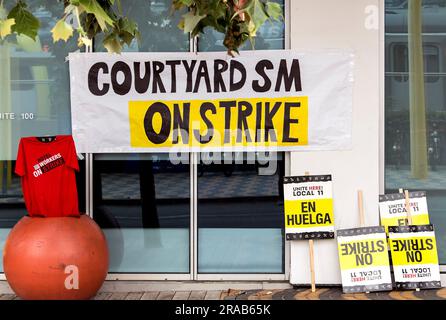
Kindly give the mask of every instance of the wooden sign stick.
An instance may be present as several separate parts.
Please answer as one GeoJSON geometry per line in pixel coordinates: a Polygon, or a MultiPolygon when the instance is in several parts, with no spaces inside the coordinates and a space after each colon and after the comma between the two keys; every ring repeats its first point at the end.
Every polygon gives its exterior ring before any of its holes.
{"type": "Polygon", "coordinates": [[[315,278],[314,258],[314,240],[310,239],[309,242],[310,263],[311,281],[311,291],[314,292],[316,291],[315,278]]]}
{"type": "MultiPolygon", "coordinates": [[[[360,228],[365,227],[365,219],[363,201],[363,192],[362,190],[358,190],[358,208],[359,214],[360,228]]],[[[366,294],[369,294],[370,292],[371,291],[366,291],[366,294]]]]}
{"type": "Polygon", "coordinates": [[[405,190],[405,205],[407,213],[407,217],[408,225],[412,225],[412,217],[411,213],[410,202],[409,191],[407,190],[405,190]]]}
{"type": "Polygon", "coordinates": [[[363,204],[363,194],[362,190],[358,190],[358,203],[359,215],[360,227],[364,227],[365,225],[364,209],[363,204]]]}
{"type": "MultiPolygon", "coordinates": [[[[311,291],[314,292],[316,291],[315,278],[314,258],[314,241],[315,240],[311,239],[309,241],[309,248],[310,264],[311,282],[311,291]]],[[[310,175],[309,172],[305,172],[305,175],[308,176],[310,175]]]]}
{"type": "MultiPolygon", "coordinates": [[[[412,222],[412,217],[410,205],[410,198],[409,191],[407,190],[404,191],[405,197],[405,206],[407,213],[407,223],[408,225],[412,225],[413,221],[412,222]]],[[[420,288],[417,288],[414,290],[419,291],[420,291],[420,288]]]]}

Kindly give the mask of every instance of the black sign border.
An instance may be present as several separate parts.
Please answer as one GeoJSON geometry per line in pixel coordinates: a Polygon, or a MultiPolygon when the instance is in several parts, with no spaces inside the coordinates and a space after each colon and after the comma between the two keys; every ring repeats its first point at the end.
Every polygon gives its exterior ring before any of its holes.
{"type": "Polygon", "coordinates": [[[396,289],[404,290],[425,289],[435,289],[442,288],[441,281],[420,281],[418,282],[396,282],[395,285],[396,289]]]}
{"type": "MultiPolygon", "coordinates": [[[[405,194],[403,193],[396,193],[392,194],[387,194],[379,195],[379,201],[380,203],[383,202],[406,199],[405,198],[405,194]]],[[[420,198],[427,197],[427,192],[425,191],[412,191],[414,192],[409,192],[409,198],[413,199],[414,198],[420,198]]]]}
{"type": "Polygon", "coordinates": [[[345,237],[346,236],[352,236],[361,235],[374,234],[381,233],[385,234],[385,230],[384,226],[375,226],[373,227],[365,227],[357,228],[343,229],[337,230],[337,236],[345,237]]]}
{"type": "Polygon", "coordinates": [[[311,175],[305,176],[292,176],[284,177],[283,183],[286,184],[296,183],[315,182],[325,182],[332,181],[332,176],[333,175],[330,174],[326,175],[317,175],[309,176],[311,175]]]}
{"type": "Polygon", "coordinates": [[[352,293],[362,293],[369,292],[388,291],[392,291],[393,287],[393,283],[385,283],[381,284],[373,285],[368,285],[348,286],[343,286],[343,293],[347,294],[352,293]]]}
{"type": "Polygon", "coordinates": [[[389,234],[392,233],[397,233],[395,234],[402,233],[408,233],[429,232],[434,232],[434,226],[433,224],[429,224],[427,225],[418,225],[398,226],[389,226],[388,228],[389,234]]]}
{"type": "Polygon", "coordinates": [[[335,232],[333,231],[321,231],[319,232],[313,232],[293,233],[287,233],[286,236],[286,240],[317,240],[334,239],[335,237],[335,232]]]}

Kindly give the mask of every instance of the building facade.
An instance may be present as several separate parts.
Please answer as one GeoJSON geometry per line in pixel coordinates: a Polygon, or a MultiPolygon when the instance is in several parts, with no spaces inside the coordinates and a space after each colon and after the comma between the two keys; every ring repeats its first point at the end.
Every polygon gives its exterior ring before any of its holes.
{"type": "MultiPolygon", "coordinates": [[[[446,202],[446,85],[445,70],[446,0],[423,1],[423,49],[425,80],[427,175],[421,178],[412,176],[408,43],[408,0],[338,0],[288,0],[279,2],[284,8],[285,20],[264,24],[255,42],[255,50],[290,49],[302,50],[335,49],[353,50],[355,54],[355,77],[353,103],[352,150],[342,151],[277,153],[262,159],[255,153],[232,154],[235,161],[227,164],[216,155],[191,153],[186,163],[173,165],[167,154],[84,154],[79,156],[81,169],[77,177],[80,207],[98,223],[107,237],[110,251],[109,280],[216,280],[289,281],[293,284],[308,284],[310,280],[308,243],[285,241],[282,180],[285,175],[320,174],[332,173],[336,229],[360,226],[356,191],[363,190],[367,225],[379,225],[378,196],[385,192],[397,192],[399,188],[427,191],[430,220],[435,225],[441,268],[446,274],[446,217],[442,209],[446,202]]],[[[42,25],[36,42],[20,36],[0,44],[0,114],[15,112],[15,119],[0,118],[0,244],[2,248],[11,228],[26,213],[18,177],[13,174],[18,142],[21,136],[71,134],[70,94],[68,64],[65,59],[69,52],[78,51],[76,39],[53,44],[50,32],[62,10],[60,4],[36,0],[29,3],[42,25]]],[[[151,1],[133,0],[123,3],[123,11],[137,21],[142,37],[140,43],[135,42],[124,51],[159,52],[191,52],[224,51],[222,35],[210,30],[196,39],[178,29],[180,14],[170,15],[170,0],[151,1]]],[[[321,284],[341,284],[335,239],[315,242],[316,283],[321,284]]],[[[100,41],[96,41],[92,51],[103,52],[100,41]]],[[[249,44],[242,49],[253,50],[249,44]]]]}

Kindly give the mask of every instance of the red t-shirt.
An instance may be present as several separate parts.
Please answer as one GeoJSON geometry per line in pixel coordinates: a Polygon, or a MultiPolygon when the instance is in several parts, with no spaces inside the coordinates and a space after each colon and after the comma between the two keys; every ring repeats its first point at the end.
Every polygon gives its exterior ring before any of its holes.
{"type": "Polygon", "coordinates": [[[22,177],[22,189],[27,209],[30,216],[44,216],[49,217],[72,216],[79,216],[75,171],[79,171],[79,167],[74,142],[71,135],[58,135],[52,140],[45,138],[51,142],[43,142],[36,137],[27,137],[21,138],[19,146],[15,170],[16,174],[22,177]]]}

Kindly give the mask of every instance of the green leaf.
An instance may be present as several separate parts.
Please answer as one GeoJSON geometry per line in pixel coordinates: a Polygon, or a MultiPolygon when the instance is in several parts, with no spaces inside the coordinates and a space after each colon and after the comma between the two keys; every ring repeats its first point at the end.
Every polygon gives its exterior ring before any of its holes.
{"type": "Polygon", "coordinates": [[[134,34],[137,29],[137,25],[134,21],[127,18],[128,17],[122,17],[124,18],[120,18],[118,21],[119,30],[128,32],[129,33],[134,34]]]}
{"type": "Polygon", "coordinates": [[[178,24],[179,25],[177,25],[179,29],[184,30],[184,19],[181,19],[178,24]]]}
{"type": "Polygon", "coordinates": [[[272,2],[267,2],[265,8],[268,15],[268,16],[274,20],[278,20],[281,18],[283,18],[283,13],[280,4],[272,2]]]}
{"type": "Polygon", "coordinates": [[[258,30],[265,22],[268,18],[268,16],[266,12],[265,11],[265,7],[263,3],[259,0],[252,0],[252,1],[243,11],[247,13],[254,26],[250,28],[250,34],[251,36],[255,36],[258,30]]]}
{"type": "Polygon", "coordinates": [[[69,5],[66,7],[65,6],[64,13],[67,14],[71,14],[76,8],[76,6],[71,4],[69,5]]]}
{"type": "Polygon", "coordinates": [[[3,39],[8,35],[12,33],[11,28],[15,23],[15,19],[7,19],[5,20],[0,20],[0,38],[3,39]]]}
{"type": "Polygon", "coordinates": [[[121,42],[126,43],[129,47],[135,37],[139,37],[139,34],[137,28],[137,24],[133,21],[129,19],[126,17],[122,17],[115,23],[114,28],[115,29],[114,33],[118,35],[121,42]]]}
{"type": "Polygon", "coordinates": [[[249,32],[250,37],[252,37],[256,35],[256,26],[254,22],[252,21],[254,20],[249,20],[247,28],[248,30],[248,34],[249,32]]]}
{"type": "Polygon", "coordinates": [[[173,0],[171,7],[171,13],[175,12],[174,11],[183,9],[184,7],[183,3],[179,0],[173,0]]]}
{"type": "Polygon", "coordinates": [[[83,36],[79,35],[78,42],[78,46],[80,47],[85,46],[87,46],[91,47],[92,45],[92,40],[85,36],[83,36]]]}
{"type": "Polygon", "coordinates": [[[121,53],[122,49],[122,45],[115,33],[112,33],[110,34],[104,38],[103,43],[104,47],[106,48],[109,53],[121,53]]]}
{"type": "Polygon", "coordinates": [[[135,37],[133,34],[126,32],[123,32],[119,33],[119,36],[122,41],[129,46],[130,46],[132,42],[135,37]]]}
{"type": "Polygon", "coordinates": [[[15,24],[11,27],[11,31],[19,34],[23,34],[33,39],[34,40],[37,35],[40,24],[39,20],[29,11],[27,9],[27,4],[20,0],[16,3],[16,6],[12,8],[7,17],[9,19],[15,19],[15,24]]]}
{"type": "Polygon", "coordinates": [[[51,31],[51,32],[53,36],[53,41],[56,42],[60,40],[62,40],[67,41],[73,34],[73,30],[72,26],[67,23],[66,23],[64,19],[60,19],[56,24],[51,31]]]}
{"type": "Polygon", "coordinates": [[[111,26],[112,26],[114,21],[113,20],[104,10],[102,6],[95,0],[79,0],[79,4],[84,8],[86,12],[94,15],[102,31],[107,30],[107,24],[111,26]]]}
{"type": "MultiPolygon", "coordinates": [[[[123,16],[122,4],[120,0],[117,0],[117,4],[118,10],[121,16],[122,14],[123,16]]],[[[115,1],[113,0],[112,2],[112,6],[113,5],[115,1]]]]}
{"type": "Polygon", "coordinates": [[[182,16],[184,20],[184,32],[187,33],[192,32],[200,21],[207,16],[205,15],[196,15],[190,11],[182,16]]]}
{"type": "Polygon", "coordinates": [[[178,1],[187,6],[192,6],[190,5],[194,4],[194,0],[180,0],[178,1]]]}

